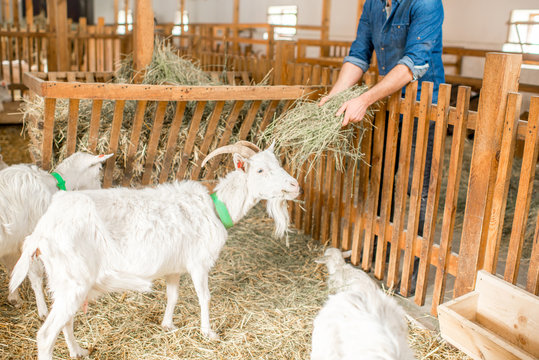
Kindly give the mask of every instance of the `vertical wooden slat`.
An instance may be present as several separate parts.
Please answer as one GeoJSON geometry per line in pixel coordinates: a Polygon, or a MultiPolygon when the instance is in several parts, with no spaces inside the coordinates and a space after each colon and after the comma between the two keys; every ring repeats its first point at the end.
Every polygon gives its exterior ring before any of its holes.
{"type": "Polygon", "coordinates": [[[89,137],[89,148],[90,152],[95,153],[97,146],[99,131],[101,113],[103,102],[103,100],[93,100],[92,107],[92,113],[90,122],[89,137]]]}
{"type": "Polygon", "coordinates": [[[279,100],[272,100],[267,107],[263,118],[260,124],[259,134],[260,134],[265,130],[267,126],[272,120],[276,110],[280,102],[279,100]]]}
{"type": "Polygon", "coordinates": [[[407,85],[404,101],[401,106],[401,111],[403,115],[399,154],[397,179],[395,189],[395,199],[392,240],[388,270],[387,284],[388,288],[394,288],[398,281],[398,276],[401,250],[399,246],[399,240],[404,227],[404,217],[406,209],[406,197],[408,187],[412,140],[414,124],[414,118],[413,114],[415,102],[417,95],[417,81],[413,81],[407,85]]]}
{"type": "MultiPolygon", "coordinates": [[[[104,64],[105,60],[104,47],[104,40],[101,36],[96,39],[96,60],[97,72],[101,72],[105,71],[104,64]]],[[[99,16],[96,29],[96,34],[99,35],[103,35],[104,33],[104,18],[99,16]]]]}
{"type": "Polygon", "coordinates": [[[169,174],[172,169],[172,163],[176,150],[176,146],[178,138],[179,131],[183,120],[186,106],[187,103],[183,101],[177,103],[175,115],[169,131],[168,136],[165,156],[163,162],[159,179],[159,183],[163,183],[167,181],[169,174]]]}
{"type": "MultiPolygon", "coordinates": [[[[233,106],[232,110],[228,116],[225,125],[225,130],[221,136],[219,143],[217,147],[221,147],[227,145],[232,134],[234,126],[236,123],[239,115],[245,103],[244,101],[236,101],[233,106]]],[[[218,161],[213,161],[206,165],[208,168],[205,175],[204,179],[208,180],[212,178],[214,175],[215,170],[218,164],[218,161]]]]}
{"type": "Polygon", "coordinates": [[[305,182],[304,190],[305,192],[305,212],[303,225],[303,229],[304,233],[309,235],[311,234],[312,226],[313,207],[315,186],[315,179],[313,162],[314,156],[311,156],[308,161],[307,172],[307,179],[305,182]]]}
{"type": "Polygon", "coordinates": [[[517,91],[522,59],[520,54],[487,53],[486,60],[477,120],[467,197],[462,234],[463,240],[460,245],[457,277],[455,283],[454,295],[458,297],[473,290],[480,260],[484,253],[484,243],[489,217],[493,186],[495,179],[496,162],[495,161],[496,153],[499,149],[508,93],[517,91]]]}
{"type": "Polygon", "coordinates": [[[424,179],[424,175],[428,138],[430,120],[429,115],[431,110],[433,90],[433,82],[423,82],[422,87],[417,124],[416,138],[412,182],[410,190],[409,212],[406,233],[400,293],[404,296],[408,296],[408,292],[410,288],[411,276],[413,269],[415,249],[414,248],[414,243],[418,233],[422,194],[424,179]]]}
{"type": "MultiPolygon", "coordinates": [[[[303,194],[299,196],[298,201],[295,201],[293,205],[294,207],[294,213],[295,217],[294,220],[294,224],[296,229],[302,229],[303,225],[303,218],[304,212],[300,203],[301,200],[305,204],[306,195],[305,191],[303,194]]],[[[302,167],[298,169],[296,178],[298,181],[300,187],[304,190],[305,184],[305,174],[307,165],[305,162],[302,167]]]]}
{"type": "Polygon", "coordinates": [[[262,102],[263,101],[257,100],[256,100],[252,102],[252,103],[239,131],[239,139],[241,140],[245,140],[251,130],[252,126],[262,102]]]}
{"type": "Polygon", "coordinates": [[[79,19],[80,48],[79,51],[79,61],[81,62],[80,67],[80,71],[88,71],[88,57],[89,45],[87,37],[86,39],[87,31],[87,20],[84,16],[79,19]]]}
{"type": "Polygon", "coordinates": [[[183,179],[187,171],[187,167],[190,160],[195,141],[206,104],[206,101],[198,101],[190,126],[185,144],[183,148],[183,152],[180,165],[178,171],[175,178],[179,180],[183,179]]]}
{"type": "Polygon", "coordinates": [[[489,225],[484,263],[482,267],[483,269],[495,274],[497,264],[499,249],[503,228],[508,193],[512,171],[514,154],[518,131],[517,130],[520,113],[522,98],[521,94],[510,93],[508,101],[500,153],[499,160],[499,164],[494,189],[492,205],[491,217],[489,225]]]}
{"type": "Polygon", "coordinates": [[[105,34],[109,36],[105,39],[105,71],[114,71],[113,62],[114,53],[113,52],[113,41],[111,37],[113,29],[113,28],[109,27],[105,29],[105,34]]]}
{"type": "Polygon", "coordinates": [[[67,155],[69,156],[73,154],[76,149],[77,131],[78,119],[79,103],[80,99],[69,99],[69,108],[67,134],[67,155]]]}
{"type": "Polygon", "coordinates": [[[54,0],[57,2],[56,7],[56,45],[58,60],[58,70],[63,71],[69,71],[69,64],[68,37],[67,7],[67,0],[54,0]]]}
{"type": "Polygon", "coordinates": [[[383,181],[381,205],[380,216],[380,229],[377,243],[375,267],[374,273],[376,278],[383,279],[385,270],[387,243],[388,239],[386,230],[388,227],[390,220],[392,197],[394,180],[396,152],[398,136],[399,112],[399,105],[400,93],[396,92],[391,96],[389,104],[389,114],[387,135],[386,148],[386,152],[384,158],[384,177],[383,181]]]}
{"type": "Polygon", "coordinates": [[[216,135],[215,133],[218,124],[220,120],[221,116],[225,103],[224,101],[218,101],[216,104],[209,121],[207,125],[206,131],[203,142],[200,148],[200,154],[201,156],[198,160],[192,171],[191,178],[192,179],[197,181],[201,171],[201,165],[204,158],[208,153],[211,143],[213,142],[216,135]]]}
{"type": "Polygon", "coordinates": [[[530,105],[524,150],[519,181],[515,212],[513,222],[504,276],[506,281],[516,284],[518,275],[526,226],[531,200],[535,171],[539,150],[539,97],[532,97],[530,105]]]}
{"type": "Polygon", "coordinates": [[[56,98],[45,98],[44,111],[43,137],[42,148],[42,162],[41,166],[44,170],[48,171],[51,167],[51,163],[53,146],[54,128],[55,116],[55,112],[56,98]]]}
{"type": "MultiPolygon", "coordinates": [[[[365,206],[366,210],[365,231],[362,255],[362,269],[366,271],[370,271],[372,264],[372,254],[374,247],[374,222],[377,216],[377,212],[379,201],[384,146],[384,142],[386,127],[387,103],[384,101],[376,115],[373,132],[373,149],[371,159],[371,174],[368,189],[368,194],[365,206]]],[[[352,247],[352,264],[359,264],[360,258],[361,246],[360,237],[354,239],[352,247]]],[[[392,102],[397,101],[393,98],[392,102]]]]}
{"type": "Polygon", "coordinates": [[[324,167],[327,159],[327,155],[323,155],[318,161],[316,167],[316,172],[318,176],[316,178],[315,192],[314,211],[313,222],[314,220],[313,232],[313,236],[315,240],[320,240],[323,199],[324,195],[323,194],[324,184],[323,180],[325,179],[324,167]]]}
{"type": "Polygon", "coordinates": [[[438,265],[436,270],[431,313],[437,314],[437,306],[443,302],[445,293],[446,280],[455,224],[455,218],[457,206],[461,175],[463,154],[466,136],[471,89],[468,87],[459,87],[457,98],[456,111],[456,122],[453,129],[453,135],[446,190],[446,195],[441,234],[440,246],[438,256],[438,265]]]}
{"type": "Polygon", "coordinates": [[[449,111],[449,106],[451,91],[451,86],[446,84],[441,84],[439,88],[439,93],[436,114],[436,123],[434,137],[434,142],[432,152],[432,160],[427,202],[426,206],[424,228],[416,288],[415,300],[416,304],[424,305],[430,267],[432,249],[434,242],[437,214],[443,173],[444,153],[449,111]]]}
{"type": "Polygon", "coordinates": [[[358,165],[349,159],[348,164],[344,178],[344,186],[342,192],[343,193],[342,197],[344,204],[342,213],[343,223],[341,235],[341,248],[344,250],[348,250],[351,248],[350,235],[350,231],[352,223],[351,210],[354,200],[354,176],[357,171],[356,169],[358,165]]]}
{"type": "Polygon", "coordinates": [[[111,125],[111,132],[109,144],[109,153],[115,154],[107,160],[104,172],[103,185],[104,189],[112,186],[113,176],[115,166],[116,156],[117,158],[116,152],[118,148],[118,144],[123,117],[123,113],[125,104],[125,100],[116,100],[112,124],[111,125]]]}
{"type": "Polygon", "coordinates": [[[535,295],[539,295],[539,211],[536,220],[536,225],[535,232],[532,243],[532,252],[528,271],[527,286],[527,290],[535,295]]]}
{"type": "Polygon", "coordinates": [[[127,154],[126,163],[126,167],[124,173],[124,178],[122,184],[124,186],[128,186],[131,180],[135,158],[139,144],[141,130],[144,120],[144,116],[147,104],[147,100],[141,100],[137,102],[137,105],[134,118],[132,127],[130,139],[130,143],[127,154]]]}
{"type": "Polygon", "coordinates": [[[330,235],[331,239],[331,243],[333,247],[338,248],[340,247],[340,238],[341,208],[342,191],[344,176],[343,172],[340,170],[335,170],[334,186],[334,190],[330,193],[332,193],[332,198],[330,211],[331,211],[330,235]]]}
{"type": "MultiPolygon", "coordinates": [[[[9,67],[9,72],[10,84],[12,85],[14,84],[12,56],[13,54],[12,46],[10,37],[8,37],[7,40],[6,50],[8,55],[9,67]]],[[[12,99],[14,102],[15,98],[13,87],[11,87],[11,93],[12,99]]]]}
{"type": "Polygon", "coordinates": [[[157,153],[159,142],[160,137],[165,114],[168,103],[167,101],[159,101],[154,115],[154,119],[151,127],[151,131],[149,140],[147,144],[147,155],[145,161],[145,165],[143,174],[142,179],[142,185],[146,185],[150,184],[152,177],[153,167],[157,153]]]}
{"type": "Polygon", "coordinates": [[[91,36],[96,33],[95,32],[95,26],[88,26],[88,29],[87,27],[89,37],[88,40],[88,46],[87,50],[88,56],[88,70],[91,72],[95,72],[97,68],[96,65],[96,42],[95,37],[91,36]]]}
{"type": "Polygon", "coordinates": [[[323,204],[320,239],[323,244],[329,239],[329,229],[331,218],[331,211],[333,198],[332,195],[332,190],[334,186],[334,182],[335,178],[334,174],[335,166],[334,155],[328,152],[326,161],[325,178],[325,184],[322,195],[324,199],[323,204]]]}

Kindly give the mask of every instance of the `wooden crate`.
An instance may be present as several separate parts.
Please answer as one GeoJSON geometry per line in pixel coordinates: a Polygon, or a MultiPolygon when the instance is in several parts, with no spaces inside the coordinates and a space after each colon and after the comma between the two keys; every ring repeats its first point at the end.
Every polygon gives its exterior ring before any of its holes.
{"type": "Polygon", "coordinates": [[[502,359],[506,360],[515,359],[537,359],[539,355],[539,298],[485,271],[478,271],[476,287],[474,291],[439,306],[438,311],[441,333],[446,340],[470,356],[474,359],[502,359]]]}

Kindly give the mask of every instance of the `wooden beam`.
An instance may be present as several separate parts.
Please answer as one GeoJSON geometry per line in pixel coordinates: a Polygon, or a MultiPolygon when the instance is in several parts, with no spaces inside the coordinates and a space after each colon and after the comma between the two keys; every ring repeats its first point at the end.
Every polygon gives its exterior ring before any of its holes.
{"type": "Polygon", "coordinates": [[[134,67],[135,71],[141,71],[151,62],[154,45],[154,14],[151,0],[137,0],[135,10],[134,33],[134,67]]]}
{"type": "Polygon", "coordinates": [[[68,32],[67,9],[67,0],[56,0],[56,44],[58,63],[57,63],[59,71],[69,71],[70,62],[68,48],[68,32]]]}
{"type": "Polygon", "coordinates": [[[129,4],[129,0],[124,0],[124,17],[125,31],[126,35],[128,33],[128,29],[127,25],[128,21],[128,16],[129,4]]]}
{"type": "Polygon", "coordinates": [[[33,24],[33,1],[31,0],[25,0],[26,8],[26,20],[28,29],[31,29],[33,24]]]}
{"type": "MultiPolygon", "coordinates": [[[[330,18],[331,6],[331,0],[322,0],[322,11],[321,28],[322,26],[321,35],[321,41],[328,41],[329,39],[330,18]]],[[[328,56],[329,52],[329,48],[325,46],[321,48],[321,56],[323,57],[328,56]]]]}
{"type": "Polygon", "coordinates": [[[183,15],[185,11],[185,0],[180,0],[179,8],[180,12],[180,22],[181,28],[180,26],[181,32],[182,34],[183,32],[183,24],[184,26],[183,19],[183,15]]]}
{"type": "Polygon", "coordinates": [[[522,56],[517,54],[488,53],[486,59],[483,83],[480,98],[469,180],[467,198],[459,256],[458,272],[455,284],[454,297],[460,296],[473,290],[476,274],[482,265],[486,242],[486,238],[492,205],[492,198],[498,165],[497,155],[500,149],[508,96],[509,92],[517,92],[522,60],[522,56]]]}
{"type": "Polygon", "coordinates": [[[119,9],[119,0],[114,0],[114,24],[116,27],[118,23],[119,9]]]}
{"type": "MultiPolygon", "coordinates": [[[[48,38],[47,45],[47,61],[48,71],[58,71],[57,54],[57,46],[56,42],[54,38],[48,38]]],[[[47,0],[47,14],[48,20],[49,32],[56,33],[56,0],[47,0]]]]}
{"type": "Polygon", "coordinates": [[[10,0],[2,0],[2,19],[4,23],[6,23],[10,22],[10,0]]]}
{"type": "Polygon", "coordinates": [[[15,26],[18,26],[20,24],[19,13],[19,0],[14,0],[12,1],[13,7],[13,22],[15,26]]]}
{"type": "MultiPolygon", "coordinates": [[[[233,32],[233,38],[238,40],[239,36],[239,32],[238,28],[239,22],[239,16],[240,0],[234,0],[233,17],[233,25],[234,23],[233,32]]],[[[239,53],[239,43],[236,41],[234,41],[233,46],[234,53],[239,53]]]]}

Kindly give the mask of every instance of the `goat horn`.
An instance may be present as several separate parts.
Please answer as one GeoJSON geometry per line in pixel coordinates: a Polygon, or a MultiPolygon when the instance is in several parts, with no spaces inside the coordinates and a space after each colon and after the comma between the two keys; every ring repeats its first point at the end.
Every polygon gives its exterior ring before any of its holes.
{"type": "Polygon", "coordinates": [[[244,157],[249,158],[261,150],[255,145],[249,142],[245,141],[239,141],[234,144],[221,147],[216,149],[206,156],[201,165],[203,168],[207,162],[212,158],[218,155],[226,153],[235,153],[239,154],[244,157]]]}

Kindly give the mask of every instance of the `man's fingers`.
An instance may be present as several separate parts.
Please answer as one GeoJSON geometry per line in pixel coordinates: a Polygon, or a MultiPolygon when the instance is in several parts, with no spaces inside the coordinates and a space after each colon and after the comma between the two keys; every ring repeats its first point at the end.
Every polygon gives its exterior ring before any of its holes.
{"type": "Polygon", "coordinates": [[[347,112],[345,112],[344,118],[342,123],[342,127],[346,126],[348,124],[350,120],[350,115],[348,110],[347,112]]]}
{"type": "Polygon", "coordinates": [[[348,105],[348,102],[345,102],[338,110],[335,115],[337,117],[341,116],[344,112],[346,109],[348,105]]]}

